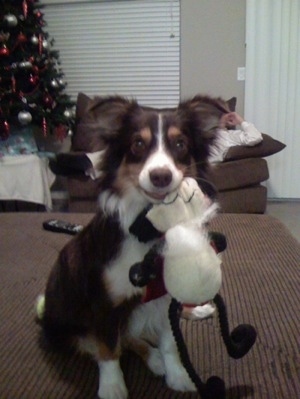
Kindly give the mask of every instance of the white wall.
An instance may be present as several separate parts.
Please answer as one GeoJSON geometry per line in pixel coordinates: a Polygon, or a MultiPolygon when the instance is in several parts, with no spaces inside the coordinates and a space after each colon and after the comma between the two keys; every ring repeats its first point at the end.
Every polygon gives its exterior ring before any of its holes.
{"type": "MultiPolygon", "coordinates": [[[[300,181],[299,177],[300,165],[300,120],[299,116],[300,100],[300,2],[291,0],[247,0],[247,71],[245,111],[246,118],[254,122],[259,129],[269,133],[274,137],[286,144],[286,148],[277,154],[267,158],[270,172],[270,178],[267,183],[269,198],[287,198],[293,199],[300,198],[300,181]]],[[[300,223],[300,215],[298,217],[300,223]]]]}
{"type": "Polygon", "coordinates": [[[237,111],[243,114],[244,110],[244,93],[245,81],[237,81],[237,68],[245,65],[245,34],[246,0],[181,0],[181,99],[186,98],[198,93],[224,97],[226,99],[236,95],[238,99],[237,111]]]}

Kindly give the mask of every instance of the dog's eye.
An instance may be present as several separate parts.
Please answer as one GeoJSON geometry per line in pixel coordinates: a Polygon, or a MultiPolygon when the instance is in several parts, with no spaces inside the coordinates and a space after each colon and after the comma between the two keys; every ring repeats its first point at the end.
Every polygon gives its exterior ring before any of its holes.
{"type": "Polygon", "coordinates": [[[146,149],[146,145],[143,139],[141,138],[136,138],[133,142],[131,146],[131,151],[134,155],[138,156],[142,156],[144,153],[146,149]]]}
{"type": "Polygon", "coordinates": [[[173,147],[177,155],[177,156],[182,157],[186,155],[188,151],[188,145],[185,139],[181,138],[179,138],[173,143],[173,147]]]}

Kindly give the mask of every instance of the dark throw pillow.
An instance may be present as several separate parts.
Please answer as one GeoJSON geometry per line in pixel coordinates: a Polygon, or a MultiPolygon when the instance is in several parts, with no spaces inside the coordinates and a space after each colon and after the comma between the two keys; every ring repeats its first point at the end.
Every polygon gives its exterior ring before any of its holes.
{"type": "Polygon", "coordinates": [[[248,158],[266,157],[274,154],[279,152],[287,146],[285,144],[277,140],[266,134],[262,134],[263,136],[263,141],[256,145],[251,147],[243,146],[236,146],[229,148],[229,149],[225,158],[224,161],[229,161],[248,158]]]}

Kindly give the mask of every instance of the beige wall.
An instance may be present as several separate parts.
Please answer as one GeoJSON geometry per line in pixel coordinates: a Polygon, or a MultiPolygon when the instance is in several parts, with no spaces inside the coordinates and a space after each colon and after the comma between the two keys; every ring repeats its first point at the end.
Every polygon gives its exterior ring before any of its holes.
{"type": "Polygon", "coordinates": [[[246,0],[181,0],[181,100],[190,97],[197,93],[221,96],[227,99],[233,96],[238,98],[237,111],[243,114],[244,109],[244,81],[237,81],[237,68],[245,66],[245,30],[246,0]]]}

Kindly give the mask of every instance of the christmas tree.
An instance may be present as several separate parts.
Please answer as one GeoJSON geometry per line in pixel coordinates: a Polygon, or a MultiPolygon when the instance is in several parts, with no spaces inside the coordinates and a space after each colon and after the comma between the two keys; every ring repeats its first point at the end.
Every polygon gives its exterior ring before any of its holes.
{"type": "Polygon", "coordinates": [[[73,112],[72,108],[75,104],[65,92],[66,83],[63,79],[64,75],[60,66],[59,53],[53,49],[54,40],[44,30],[46,23],[43,18],[42,7],[37,0],[0,0],[0,138],[5,141],[9,136],[12,126],[18,126],[35,125],[39,126],[45,136],[51,134],[62,141],[67,135],[71,134],[74,122],[73,112]]]}

